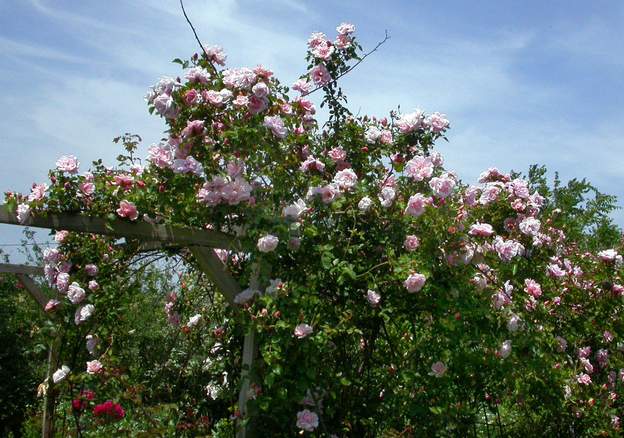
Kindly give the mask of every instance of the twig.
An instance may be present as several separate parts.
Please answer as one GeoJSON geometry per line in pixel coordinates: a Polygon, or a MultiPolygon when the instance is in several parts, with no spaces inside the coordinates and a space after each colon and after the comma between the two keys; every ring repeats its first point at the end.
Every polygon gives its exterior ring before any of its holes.
{"type": "Polygon", "coordinates": [[[356,68],[360,64],[370,55],[378,50],[380,46],[382,46],[386,41],[390,39],[390,37],[387,30],[385,30],[385,35],[384,39],[377,44],[372,50],[368,52],[361,58],[355,64],[339,75],[324,85],[320,86],[305,94],[307,96],[323,88],[328,86],[329,84],[336,83],[339,79],[347,74],[356,68]]]}
{"type": "Polygon", "coordinates": [[[215,66],[214,65],[210,60],[210,58],[200,39],[199,38],[195,28],[189,18],[186,12],[184,7],[183,0],[180,0],[180,5],[184,16],[192,31],[197,42],[202,50],[207,61],[212,68],[215,73],[217,71],[215,66]]]}
{"type": "Polygon", "coordinates": [[[180,5],[184,16],[187,22],[191,28],[196,40],[197,41],[205,56],[208,58],[208,54],[201,42],[194,27],[187,14],[184,7],[183,0],[180,0],[180,5]]]}

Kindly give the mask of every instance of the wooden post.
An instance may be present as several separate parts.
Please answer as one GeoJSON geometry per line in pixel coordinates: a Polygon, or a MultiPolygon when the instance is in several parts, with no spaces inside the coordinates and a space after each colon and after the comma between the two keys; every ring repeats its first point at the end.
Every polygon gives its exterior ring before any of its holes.
{"type": "MultiPolygon", "coordinates": [[[[247,404],[249,399],[250,381],[250,373],[257,348],[254,328],[250,327],[244,338],[242,358],[240,391],[239,394],[239,411],[241,419],[246,420],[248,415],[247,404]]],[[[259,290],[259,277],[260,265],[257,261],[252,267],[252,273],[249,287],[253,290],[259,290]]],[[[247,425],[243,427],[239,425],[237,433],[237,438],[247,438],[248,434],[251,430],[247,425]]]]}
{"type": "Polygon", "coordinates": [[[42,438],[54,438],[54,433],[55,404],[56,402],[56,390],[52,376],[58,366],[58,360],[61,344],[61,336],[57,335],[55,339],[51,342],[48,359],[48,364],[45,383],[44,406],[42,421],[42,438]]]}

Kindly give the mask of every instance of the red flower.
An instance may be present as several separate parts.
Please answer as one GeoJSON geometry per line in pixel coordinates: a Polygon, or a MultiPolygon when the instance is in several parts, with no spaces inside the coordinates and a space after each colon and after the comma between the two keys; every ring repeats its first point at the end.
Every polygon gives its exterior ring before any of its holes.
{"type": "Polygon", "coordinates": [[[122,420],[125,416],[125,412],[121,405],[112,401],[113,400],[109,400],[101,404],[95,406],[93,410],[93,415],[97,417],[107,417],[114,420],[122,420]]]}

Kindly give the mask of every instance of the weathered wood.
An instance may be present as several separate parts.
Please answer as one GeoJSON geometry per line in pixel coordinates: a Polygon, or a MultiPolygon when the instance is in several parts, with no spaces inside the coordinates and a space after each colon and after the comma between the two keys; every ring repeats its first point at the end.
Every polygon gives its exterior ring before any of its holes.
{"type": "MultiPolygon", "coordinates": [[[[241,384],[239,395],[239,411],[241,419],[246,420],[248,415],[248,411],[247,406],[249,398],[250,384],[250,380],[249,376],[256,350],[257,349],[255,337],[255,331],[252,326],[246,334],[244,339],[242,359],[241,384]]],[[[239,426],[237,433],[237,438],[246,438],[251,431],[249,425],[242,427],[239,426]]]]}
{"type": "Polygon", "coordinates": [[[234,299],[241,291],[240,285],[229,273],[226,267],[217,255],[213,249],[204,247],[194,246],[189,248],[197,261],[202,271],[206,273],[225,297],[230,304],[234,304],[234,299]]]}
{"type": "Polygon", "coordinates": [[[61,339],[60,335],[58,335],[51,343],[49,352],[47,374],[45,384],[44,403],[44,407],[42,419],[42,438],[54,438],[54,433],[55,405],[56,399],[56,390],[52,376],[58,366],[58,361],[61,344],[61,339]]]}
{"type": "Polygon", "coordinates": [[[0,263],[0,273],[12,273],[16,274],[39,275],[43,275],[44,271],[42,267],[26,265],[10,264],[6,264],[0,263]]]}
{"type": "MultiPolygon", "coordinates": [[[[242,356],[241,379],[239,397],[239,411],[241,419],[246,420],[248,416],[248,411],[247,407],[249,398],[250,386],[250,373],[257,348],[255,336],[255,329],[250,327],[244,338],[243,351],[242,356]]],[[[260,263],[255,263],[252,267],[252,274],[250,280],[250,288],[253,290],[259,290],[259,277],[260,263]]],[[[239,426],[237,433],[237,438],[246,438],[253,433],[252,429],[247,424],[245,427],[239,426]]]]}
{"type": "Polygon", "coordinates": [[[153,241],[159,241],[185,245],[198,245],[216,248],[233,248],[236,240],[231,236],[218,231],[159,224],[152,224],[142,221],[138,221],[133,223],[118,219],[110,221],[97,217],[92,217],[81,214],[66,214],[62,213],[31,217],[23,224],[18,221],[15,213],[9,212],[6,205],[0,205],[0,223],[11,224],[34,227],[106,235],[117,237],[135,238],[153,241]]]}
{"type": "Polygon", "coordinates": [[[16,275],[21,282],[29,293],[37,302],[43,310],[48,302],[49,301],[48,297],[44,294],[35,282],[26,274],[20,273],[16,273],[16,275]]]}

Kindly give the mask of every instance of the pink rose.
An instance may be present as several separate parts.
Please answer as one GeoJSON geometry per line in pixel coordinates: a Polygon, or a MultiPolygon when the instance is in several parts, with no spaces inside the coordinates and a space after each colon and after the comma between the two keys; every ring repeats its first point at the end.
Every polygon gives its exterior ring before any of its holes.
{"type": "Polygon", "coordinates": [[[482,190],[478,202],[482,205],[487,205],[495,201],[496,201],[502,190],[498,183],[488,183],[482,190]]]}
{"type": "Polygon", "coordinates": [[[309,325],[304,323],[296,326],[294,330],[294,335],[299,339],[305,338],[313,332],[313,328],[309,325]]]}
{"type": "Polygon", "coordinates": [[[103,371],[103,367],[102,363],[98,360],[91,360],[93,361],[88,361],[86,362],[87,368],[87,373],[92,375],[101,373],[103,371]]]}
{"type": "Polygon", "coordinates": [[[618,252],[613,249],[608,249],[598,252],[598,254],[597,254],[600,259],[605,262],[612,262],[616,260],[618,256],[618,252]]]}
{"type": "Polygon", "coordinates": [[[270,129],[273,135],[281,139],[287,136],[288,132],[281,117],[277,116],[266,116],[264,119],[264,126],[270,129]]]}
{"type": "Polygon", "coordinates": [[[219,91],[209,90],[202,92],[202,97],[209,103],[217,107],[220,107],[224,105],[229,102],[232,97],[232,92],[227,89],[223,89],[219,91]]]}
{"type": "Polygon", "coordinates": [[[349,190],[353,188],[357,184],[358,178],[354,171],[351,168],[347,168],[336,173],[334,177],[333,182],[341,190],[349,190]]]}
{"type": "Polygon", "coordinates": [[[262,252],[267,253],[273,251],[277,248],[279,241],[278,237],[269,234],[259,239],[257,243],[257,248],[262,252]]]}
{"type": "Polygon", "coordinates": [[[98,274],[98,267],[94,264],[87,264],[85,267],[85,271],[89,276],[94,277],[98,274]]]}
{"type": "Polygon", "coordinates": [[[303,79],[299,79],[292,85],[292,89],[296,91],[298,91],[303,95],[305,95],[311,91],[310,83],[307,80],[303,79]]]}
{"type": "Polygon", "coordinates": [[[451,177],[447,172],[439,177],[432,178],[429,184],[432,189],[437,197],[441,198],[445,198],[449,196],[453,191],[456,184],[455,179],[451,177]]]}
{"type": "Polygon", "coordinates": [[[168,94],[161,94],[154,99],[153,103],[157,113],[166,118],[170,119],[174,119],[177,115],[178,111],[175,105],[173,98],[168,94]]]}
{"type": "Polygon", "coordinates": [[[579,348],[577,353],[580,360],[582,358],[587,358],[591,354],[591,350],[592,351],[590,346],[584,346],[586,347],[579,348]]]}
{"type": "Polygon", "coordinates": [[[28,202],[38,201],[43,199],[45,195],[45,193],[48,189],[48,185],[46,184],[34,184],[31,189],[31,193],[28,197],[28,202]]]}
{"type": "Polygon", "coordinates": [[[58,308],[60,306],[61,302],[58,300],[54,299],[50,299],[46,304],[44,310],[46,312],[52,312],[58,308]]]}
{"type": "Polygon", "coordinates": [[[138,218],[138,211],[134,203],[130,202],[126,200],[122,200],[119,205],[119,207],[116,211],[120,217],[127,218],[133,221],[138,218]]]}
{"type": "Polygon", "coordinates": [[[410,197],[408,201],[407,206],[405,210],[405,214],[413,216],[418,217],[424,213],[426,206],[431,205],[432,199],[419,193],[410,197]]]}
{"type": "Polygon", "coordinates": [[[429,157],[419,156],[415,156],[410,160],[406,163],[405,170],[405,174],[416,181],[422,181],[431,177],[433,173],[434,167],[433,163],[429,157]]]}
{"type": "Polygon", "coordinates": [[[67,295],[68,298],[72,304],[78,304],[83,301],[86,296],[86,294],[83,288],[81,288],[77,282],[73,282],[68,288],[67,295]]]}
{"type": "Polygon", "coordinates": [[[315,170],[319,172],[323,172],[325,168],[325,164],[321,161],[315,158],[314,156],[310,155],[305,160],[300,167],[301,172],[307,172],[311,170],[315,170]]]}
{"type": "Polygon", "coordinates": [[[536,236],[539,232],[541,224],[540,221],[532,217],[528,217],[520,222],[519,227],[520,231],[524,234],[531,236],[536,236]]]}
{"type": "Polygon", "coordinates": [[[564,352],[567,348],[568,344],[566,340],[562,337],[560,336],[556,336],[555,339],[557,342],[557,350],[560,352],[564,352]]]}
{"type": "Polygon", "coordinates": [[[504,341],[500,348],[498,352],[497,352],[499,357],[504,358],[502,359],[507,358],[510,354],[512,350],[511,340],[508,340],[504,341]]]}
{"type": "Polygon", "coordinates": [[[375,291],[371,290],[368,290],[367,293],[366,298],[369,303],[372,307],[377,307],[379,304],[381,300],[381,295],[375,291]]]}
{"type": "Polygon", "coordinates": [[[222,48],[218,46],[211,46],[206,49],[206,51],[208,58],[212,63],[224,66],[227,59],[227,56],[222,48]]]}
{"type": "Polygon", "coordinates": [[[201,95],[198,91],[194,89],[191,89],[186,92],[184,96],[184,100],[187,105],[191,105],[195,103],[199,103],[201,99],[200,100],[201,95]]]}
{"type": "Polygon", "coordinates": [[[494,242],[494,247],[500,259],[505,262],[508,262],[515,257],[524,254],[524,246],[519,242],[512,239],[506,240],[499,236],[498,235],[494,242]]]}
{"type": "Polygon", "coordinates": [[[471,226],[468,235],[475,236],[488,237],[494,234],[494,229],[490,224],[477,222],[471,226]]]}
{"type": "Polygon", "coordinates": [[[610,331],[606,330],[605,330],[603,334],[603,338],[606,343],[609,343],[613,341],[614,340],[614,336],[610,331]]]}
{"type": "Polygon", "coordinates": [[[369,210],[372,205],[372,199],[366,196],[365,195],[358,203],[358,208],[361,212],[365,212],[369,210]]]}
{"type": "Polygon", "coordinates": [[[68,273],[62,272],[57,275],[55,284],[56,284],[57,289],[62,293],[66,292],[69,285],[69,281],[70,277],[68,273]]]}
{"type": "Polygon", "coordinates": [[[559,278],[563,277],[566,275],[566,271],[562,269],[559,265],[555,263],[552,263],[547,266],[547,272],[550,277],[559,278]]]}
{"type": "Polygon", "coordinates": [[[426,277],[419,273],[411,273],[408,277],[404,282],[404,287],[411,293],[419,292],[423,287],[426,281],[426,277]]]}
{"type": "Polygon", "coordinates": [[[181,135],[182,138],[186,138],[190,137],[199,136],[204,133],[204,120],[193,120],[188,122],[186,127],[182,130],[181,135]]]}
{"type": "Polygon", "coordinates": [[[328,84],[331,80],[329,72],[324,64],[319,64],[313,68],[310,72],[311,78],[315,85],[320,86],[324,86],[328,84]]]}
{"type": "Polygon", "coordinates": [[[383,187],[378,198],[379,198],[381,205],[385,208],[389,208],[393,203],[396,197],[396,192],[393,187],[388,186],[384,186],[386,187],[383,187]]]}
{"type": "Polygon", "coordinates": [[[95,306],[91,304],[87,304],[78,308],[75,313],[75,325],[79,325],[83,323],[89,319],[91,317],[95,310],[95,306]]]}
{"type": "Polygon", "coordinates": [[[328,156],[335,162],[340,162],[345,160],[346,158],[346,153],[343,149],[339,147],[336,147],[328,151],[328,156]]]}
{"type": "Polygon", "coordinates": [[[311,51],[312,55],[316,58],[326,61],[330,59],[335,50],[334,46],[333,46],[332,42],[328,41],[329,40],[324,40],[315,46],[311,51]]]}
{"type": "Polygon", "coordinates": [[[435,112],[428,117],[425,121],[425,124],[429,127],[432,132],[437,133],[441,133],[447,130],[450,124],[448,120],[445,115],[435,112]]]}
{"type": "Polygon", "coordinates": [[[407,251],[412,252],[416,250],[420,245],[420,241],[418,237],[414,235],[407,235],[404,242],[404,247],[407,251]]]}
{"type": "Polygon", "coordinates": [[[404,114],[398,119],[397,124],[401,133],[408,133],[418,129],[422,128],[424,124],[424,114],[422,110],[417,109],[416,111],[412,113],[404,114]]]}
{"type": "Polygon", "coordinates": [[[447,371],[447,367],[443,362],[439,361],[433,363],[431,367],[432,372],[434,376],[439,378],[443,376],[446,372],[447,371]]]}
{"type": "Polygon", "coordinates": [[[69,232],[65,230],[59,230],[61,231],[57,231],[55,235],[55,242],[59,243],[63,243],[65,239],[69,236],[69,232]]]}
{"type": "Polygon", "coordinates": [[[314,431],[318,427],[319,421],[317,414],[306,409],[297,413],[297,419],[296,426],[303,430],[310,432],[314,431]]]}
{"type": "Polygon", "coordinates": [[[207,84],[209,81],[211,75],[205,68],[201,67],[194,67],[189,69],[186,75],[186,79],[191,83],[196,83],[207,84]]]}
{"type": "Polygon", "coordinates": [[[56,163],[57,169],[70,174],[74,174],[78,173],[79,163],[76,157],[72,155],[68,155],[66,156],[62,156],[58,159],[56,163]]]}
{"type": "Polygon", "coordinates": [[[539,298],[542,294],[542,292],[540,284],[535,281],[535,280],[527,278],[526,280],[525,278],[525,287],[524,289],[527,293],[535,298],[539,298]]]}
{"type": "Polygon", "coordinates": [[[577,375],[577,380],[579,384],[588,385],[590,385],[592,382],[591,377],[587,374],[583,373],[579,373],[581,374],[577,375]]]}
{"type": "Polygon", "coordinates": [[[353,24],[344,22],[337,26],[336,31],[341,35],[346,35],[351,34],[355,32],[355,27],[353,24]]]}
{"type": "Polygon", "coordinates": [[[528,183],[521,179],[514,179],[514,180],[506,184],[506,188],[509,192],[509,193],[518,198],[525,199],[529,199],[529,194],[528,183]]]}
{"type": "Polygon", "coordinates": [[[87,196],[87,197],[95,193],[95,188],[96,190],[95,184],[92,182],[84,182],[80,184],[79,183],[79,188],[83,195],[87,196]]]}

